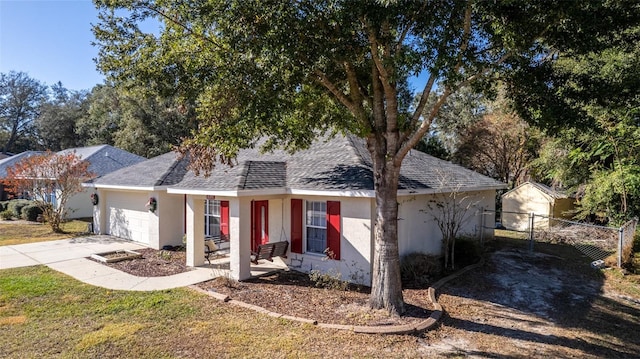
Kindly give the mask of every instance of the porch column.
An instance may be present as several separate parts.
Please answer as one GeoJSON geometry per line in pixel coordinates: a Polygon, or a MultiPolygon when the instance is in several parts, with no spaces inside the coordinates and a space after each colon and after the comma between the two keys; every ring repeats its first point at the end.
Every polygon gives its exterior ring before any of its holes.
{"type": "Polygon", "coordinates": [[[204,199],[189,195],[187,196],[186,211],[186,265],[192,267],[204,265],[205,260],[204,253],[204,199]]]}
{"type": "Polygon", "coordinates": [[[250,253],[251,249],[250,245],[251,221],[251,200],[242,198],[237,198],[230,201],[230,273],[232,278],[236,280],[244,280],[250,278],[250,253]]]}

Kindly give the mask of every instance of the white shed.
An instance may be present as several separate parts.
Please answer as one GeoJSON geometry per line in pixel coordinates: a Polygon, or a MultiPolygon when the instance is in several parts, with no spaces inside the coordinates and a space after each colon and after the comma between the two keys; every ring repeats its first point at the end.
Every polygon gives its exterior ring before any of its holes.
{"type": "MultiPolygon", "coordinates": [[[[541,216],[545,216],[553,218],[572,218],[572,211],[575,206],[575,199],[563,192],[551,188],[543,184],[532,182],[526,182],[503,194],[501,198],[502,204],[502,214],[501,219],[502,225],[508,229],[523,231],[528,229],[529,225],[529,214],[534,213],[541,216]]],[[[536,225],[541,225],[541,221],[536,220],[536,225]]]]}

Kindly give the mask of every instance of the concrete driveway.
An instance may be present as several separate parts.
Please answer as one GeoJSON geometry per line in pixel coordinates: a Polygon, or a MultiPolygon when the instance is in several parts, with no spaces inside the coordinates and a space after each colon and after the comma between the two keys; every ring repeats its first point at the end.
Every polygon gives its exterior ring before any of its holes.
{"type": "Polygon", "coordinates": [[[221,275],[211,268],[199,267],[187,272],[165,277],[137,277],[87,259],[91,254],[125,249],[132,250],[147,248],[142,245],[108,236],[97,235],[62,240],[5,246],[0,246],[0,270],[4,269],[40,265],[46,265],[55,270],[59,271],[86,283],[114,290],[137,290],[141,291],[169,289],[191,285],[208,280],[221,275]]]}

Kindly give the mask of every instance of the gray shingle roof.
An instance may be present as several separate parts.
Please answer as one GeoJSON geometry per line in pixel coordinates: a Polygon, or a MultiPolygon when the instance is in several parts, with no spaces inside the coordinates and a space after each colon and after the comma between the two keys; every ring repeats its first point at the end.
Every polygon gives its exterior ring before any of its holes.
{"type": "MultiPolygon", "coordinates": [[[[111,173],[95,181],[95,185],[135,187],[169,186],[177,190],[230,191],[269,189],[324,190],[328,191],[345,190],[373,190],[372,161],[363,139],[352,136],[342,136],[338,135],[332,138],[318,140],[307,149],[291,154],[284,151],[277,151],[262,154],[255,148],[241,150],[236,159],[236,165],[232,166],[217,164],[209,177],[196,176],[194,172],[187,170],[187,159],[178,160],[178,154],[171,152],[111,173]]],[[[401,190],[417,190],[451,188],[465,189],[478,188],[502,188],[506,186],[495,180],[457,165],[436,158],[413,149],[406,157],[402,165],[399,186],[401,190]]]]}
{"type": "Polygon", "coordinates": [[[563,199],[570,198],[570,196],[566,193],[560,190],[554,189],[546,185],[540,183],[534,182],[530,182],[525,182],[525,183],[515,188],[529,184],[541,191],[549,196],[554,199],[563,199]]]}
{"type": "Polygon", "coordinates": [[[101,185],[140,187],[166,186],[175,184],[179,182],[187,171],[187,159],[180,160],[177,153],[170,152],[142,162],[120,169],[105,175],[102,177],[93,181],[94,184],[101,185]]]}
{"type": "Polygon", "coordinates": [[[99,145],[97,146],[92,146],[68,149],[57,152],[60,154],[65,154],[73,152],[83,160],[89,162],[89,166],[88,170],[98,177],[104,176],[104,175],[128,166],[136,164],[144,161],[147,159],[142,157],[121,149],[108,145],[99,145]]]}
{"type": "MultiPolygon", "coordinates": [[[[237,159],[237,165],[233,167],[217,165],[209,177],[195,176],[194,172],[187,172],[181,182],[172,187],[178,189],[193,189],[219,191],[278,188],[284,188],[303,190],[373,190],[372,162],[364,140],[353,136],[342,136],[338,135],[333,138],[318,140],[307,149],[292,154],[282,151],[262,154],[256,149],[246,149],[239,152],[237,159]]],[[[436,158],[413,149],[406,157],[402,165],[399,189],[414,190],[449,188],[478,188],[483,187],[502,188],[506,185],[493,179],[462,167],[436,158]]]]}
{"type": "Polygon", "coordinates": [[[19,154],[14,155],[10,157],[0,160],[0,178],[5,178],[7,175],[7,168],[8,168],[18,163],[20,160],[36,155],[43,153],[40,151],[26,151],[19,154]]]}

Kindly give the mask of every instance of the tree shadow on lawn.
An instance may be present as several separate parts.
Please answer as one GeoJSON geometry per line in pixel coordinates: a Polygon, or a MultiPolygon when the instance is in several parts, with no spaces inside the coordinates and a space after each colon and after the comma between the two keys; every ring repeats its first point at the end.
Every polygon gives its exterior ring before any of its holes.
{"type": "MultiPolygon", "coordinates": [[[[627,345],[618,344],[611,341],[598,338],[594,340],[596,343],[587,341],[594,338],[573,338],[561,336],[549,335],[518,329],[508,328],[448,317],[446,319],[447,325],[456,328],[462,328],[467,331],[493,335],[501,337],[505,337],[530,342],[534,344],[544,344],[554,347],[560,347],[578,350],[590,355],[606,358],[637,358],[638,349],[627,345]]],[[[557,349],[557,357],[566,357],[567,354],[557,349]]],[[[503,354],[497,355],[494,353],[486,356],[505,357],[503,354]]],[[[545,351],[545,355],[553,356],[549,351],[545,351]]],[[[474,352],[464,353],[471,354],[474,352]]]]}

